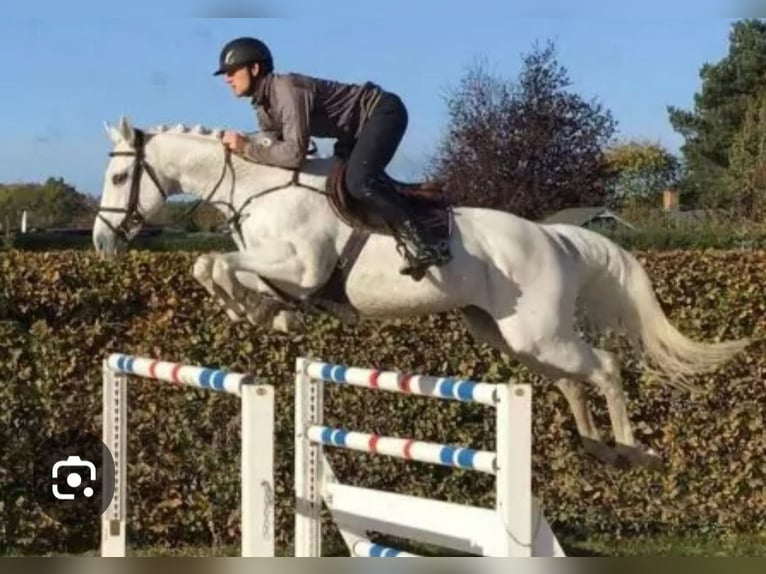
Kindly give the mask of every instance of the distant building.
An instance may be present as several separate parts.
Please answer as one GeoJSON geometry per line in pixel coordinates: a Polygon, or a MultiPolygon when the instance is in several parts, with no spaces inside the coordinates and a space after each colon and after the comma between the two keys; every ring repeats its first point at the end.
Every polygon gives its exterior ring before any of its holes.
{"type": "Polygon", "coordinates": [[[726,210],[718,209],[682,209],[680,203],[680,193],[676,190],[669,189],[663,192],[662,203],[662,212],[669,217],[669,219],[678,223],[682,223],[691,225],[708,223],[718,220],[726,220],[728,215],[726,210]]]}
{"type": "Polygon", "coordinates": [[[541,221],[545,224],[567,224],[579,226],[597,231],[602,230],[613,230],[619,227],[623,227],[631,230],[635,230],[634,226],[606,207],[577,207],[564,209],[554,213],[541,221]]]}

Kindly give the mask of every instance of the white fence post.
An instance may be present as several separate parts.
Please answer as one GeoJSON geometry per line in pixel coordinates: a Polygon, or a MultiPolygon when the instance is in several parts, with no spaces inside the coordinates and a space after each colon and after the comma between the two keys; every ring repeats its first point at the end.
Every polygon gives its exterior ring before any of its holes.
{"type": "Polygon", "coordinates": [[[274,421],[274,390],[272,386],[247,383],[241,387],[242,413],[241,488],[242,506],[241,528],[242,532],[242,549],[241,553],[243,557],[273,557],[275,552],[274,543],[274,480],[273,474],[274,444],[275,438],[273,432],[262,432],[265,421],[274,421]]]}
{"type": "Polygon", "coordinates": [[[368,532],[377,532],[469,553],[492,557],[565,556],[532,494],[532,387],[527,384],[493,384],[454,378],[407,374],[299,359],[296,363],[295,414],[296,556],[321,556],[321,508],[326,504],[352,556],[409,557],[413,554],[371,543],[368,532]],[[427,442],[408,437],[378,435],[345,428],[328,427],[323,424],[322,395],[325,383],[368,388],[374,390],[482,404],[492,407],[496,422],[496,451],[477,450],[467,447],[427,442]],[[495,475],[496,503],[494,508],[470,506],[419,496],[412,496],[344,484],[339,481],[323,453],[324,446],[346,449],[487,473],[495,475]]]}
{"type": "MultiPolygon", "coordinates": [[[[102,412],[102,440],[111,453],[114,463],[114,490],[113,497],[102,518],[101,539],[101,555],[105,557],[124,557],[126,549],[127,483],[127,375],[113,371],[104,359],[103,363],[102,412]]],[[[102,492],[106,493],[110,487],[108,475],[103,475],[102,492]]],[[[101,469],[107,468],[105,460],[101,469]]]]}
{"type": "MultiPolygon", "coordinates": [[[[258,383],[249,375],[114,353],[103,361],[103,441],[111,452],[115,465],[115,491],[110,505],[102,516],[101,539],[101,556],[126,556],[128,459],[127,436],[127,380],[130,375],[153,380],[162,381],[236,395],[240,399],[241,417],[241,556],[274,557],[274,474],[273,470],[274,448],[274,386],[258,383]]],[[[104,487],[108,489],[108,476],[104,475],[104,487]]]]}
{"type": "Polygon", "coordinates": [[[305,370],[310,361],[303,359],[297,359],[295,377],[295,464],[294,468],[295,478],[295,557],[321,557],[322,461],[322,446],[308,439],[307,430],[312,424],[321,424],[323,415],[323,384],[310,378],[305,370]]]}
{"type": "Polygon", "coordinates": [[[499,549],[499,555],[512,556],[532,556],[532,534],[533,522],[531,461],[532,447],[531,425],[532,393],[531,386],[527,385],[510,384],[506,386],[499,386],[496,424],[496,447],[498,467],[496,474],[496,505],[503,524],[499,549]]]}

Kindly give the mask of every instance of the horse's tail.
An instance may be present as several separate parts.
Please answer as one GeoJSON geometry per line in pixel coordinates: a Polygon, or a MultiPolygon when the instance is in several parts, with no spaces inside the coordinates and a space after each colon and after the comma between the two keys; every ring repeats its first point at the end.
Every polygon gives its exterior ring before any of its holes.
{"type": "Polygon", "coordinates": [[[557,226],[559,232],[575,245],[579,254],[586,262],[589,268],[588,279],[581,289],[579,304],[587,319],[602,327],[610,327],[617,331],[622,331],[645,357],[649,369],[665,375],[667,384],[690,390],[696,389],[686,381],[691,376],[714,371],[750,344],[748,339],[708,343],[693,341],[681,333],[669,320],[662,309],[646,271],[635,256],[600,234],[574,226],[557,226]]]}

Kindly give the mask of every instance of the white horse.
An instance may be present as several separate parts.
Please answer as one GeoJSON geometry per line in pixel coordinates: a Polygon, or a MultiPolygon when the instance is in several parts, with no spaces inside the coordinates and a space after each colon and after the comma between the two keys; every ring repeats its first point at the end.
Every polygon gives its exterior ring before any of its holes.
{"type": "MultiPolygon", "coordinates": [[[[586,451],[609,463],[625,459],[631,464],[653,466],[660,463],[657,454],[637,443],[629,420],[618,360],[613,353],[590,345],[578,334],[577,312],[597,326],[622,331],[644,356],[648,367],[664,375],[666,383],[688,389],[687,378],[719,368],[749,343],[745,340],[705,344],[688,339],[671,324],[660,307],[646,272],[631,254],[603,236],[575,226],[538,224],[495,209],[456,207],[450,245],[454,260],[440,268],[432,268],[420,282],[399,273],[401,258],[393,238],[385,234],[371,234],[346,280],[347,299],[362,319],[409,318],[424,314],[460,310],[470,334],[551,379],[567,400],[586,451]],[[603,442],[586,401],[586,384],[594,385],[606,398],[616,447],[612,448],[603,442]]],[[[101,206],[92,231],[95,248],[104,258],[118,254],[172,193],[191,193],[217,206],[232,221],[239,252],[203,255],[194,264],[193,275],[224,307],[232,320],[271,321],[275,311],[263,296],[277,289],[301,301],[320,290],[330,275],[353,229],[338,216],[323,193],[331,159],[308,159],[300,173],[255,163],[225,152],[220,140],[222,132],[188,128],[137,130],[123,117],[117,127],[105,126],[114,145],[106,171],[101,206]]],[[[283,324],[294,316],[284,311],[276,318],[283,324]]]]}

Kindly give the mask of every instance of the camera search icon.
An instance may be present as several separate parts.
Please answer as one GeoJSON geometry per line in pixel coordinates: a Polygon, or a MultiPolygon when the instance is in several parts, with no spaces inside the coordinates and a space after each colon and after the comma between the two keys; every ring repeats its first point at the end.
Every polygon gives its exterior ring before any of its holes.
{"type": "MultiPolygon", "coordinates": [[[[76,455],[69,455],[66,460],[59,460],[53,465],[52,472],[52,478],[56,479],[59,478],[59,471],[63,469],[67,472],[66,479],[67,486],[72,489],[78,489],[83,483],[83,477],[76,469],[85,469],[88,474],[88,478],[91,482],[95,482],[96,478],[96,469],[95,464],[76,455]]],[[[75,492],[62,492],[58,483],[52,483],[52,492],[55,498],[59,500],[73,500],[77,497],[75,492]]],[[[87,486],[82,489],[82,495],[88,498],[92,498],[95,492],[92,486],[87,486]]]]}
{"type": "Polygon", "coordinates": [[[112,455],[99,436],[76,429],[71,429],[48,436],[36,448],[32,481],[35,499],[43,512],[61,524],[68,526],[78,526],[98,519],[105,511],[113,497],[115,481],[115,467],[112,455]]]}

